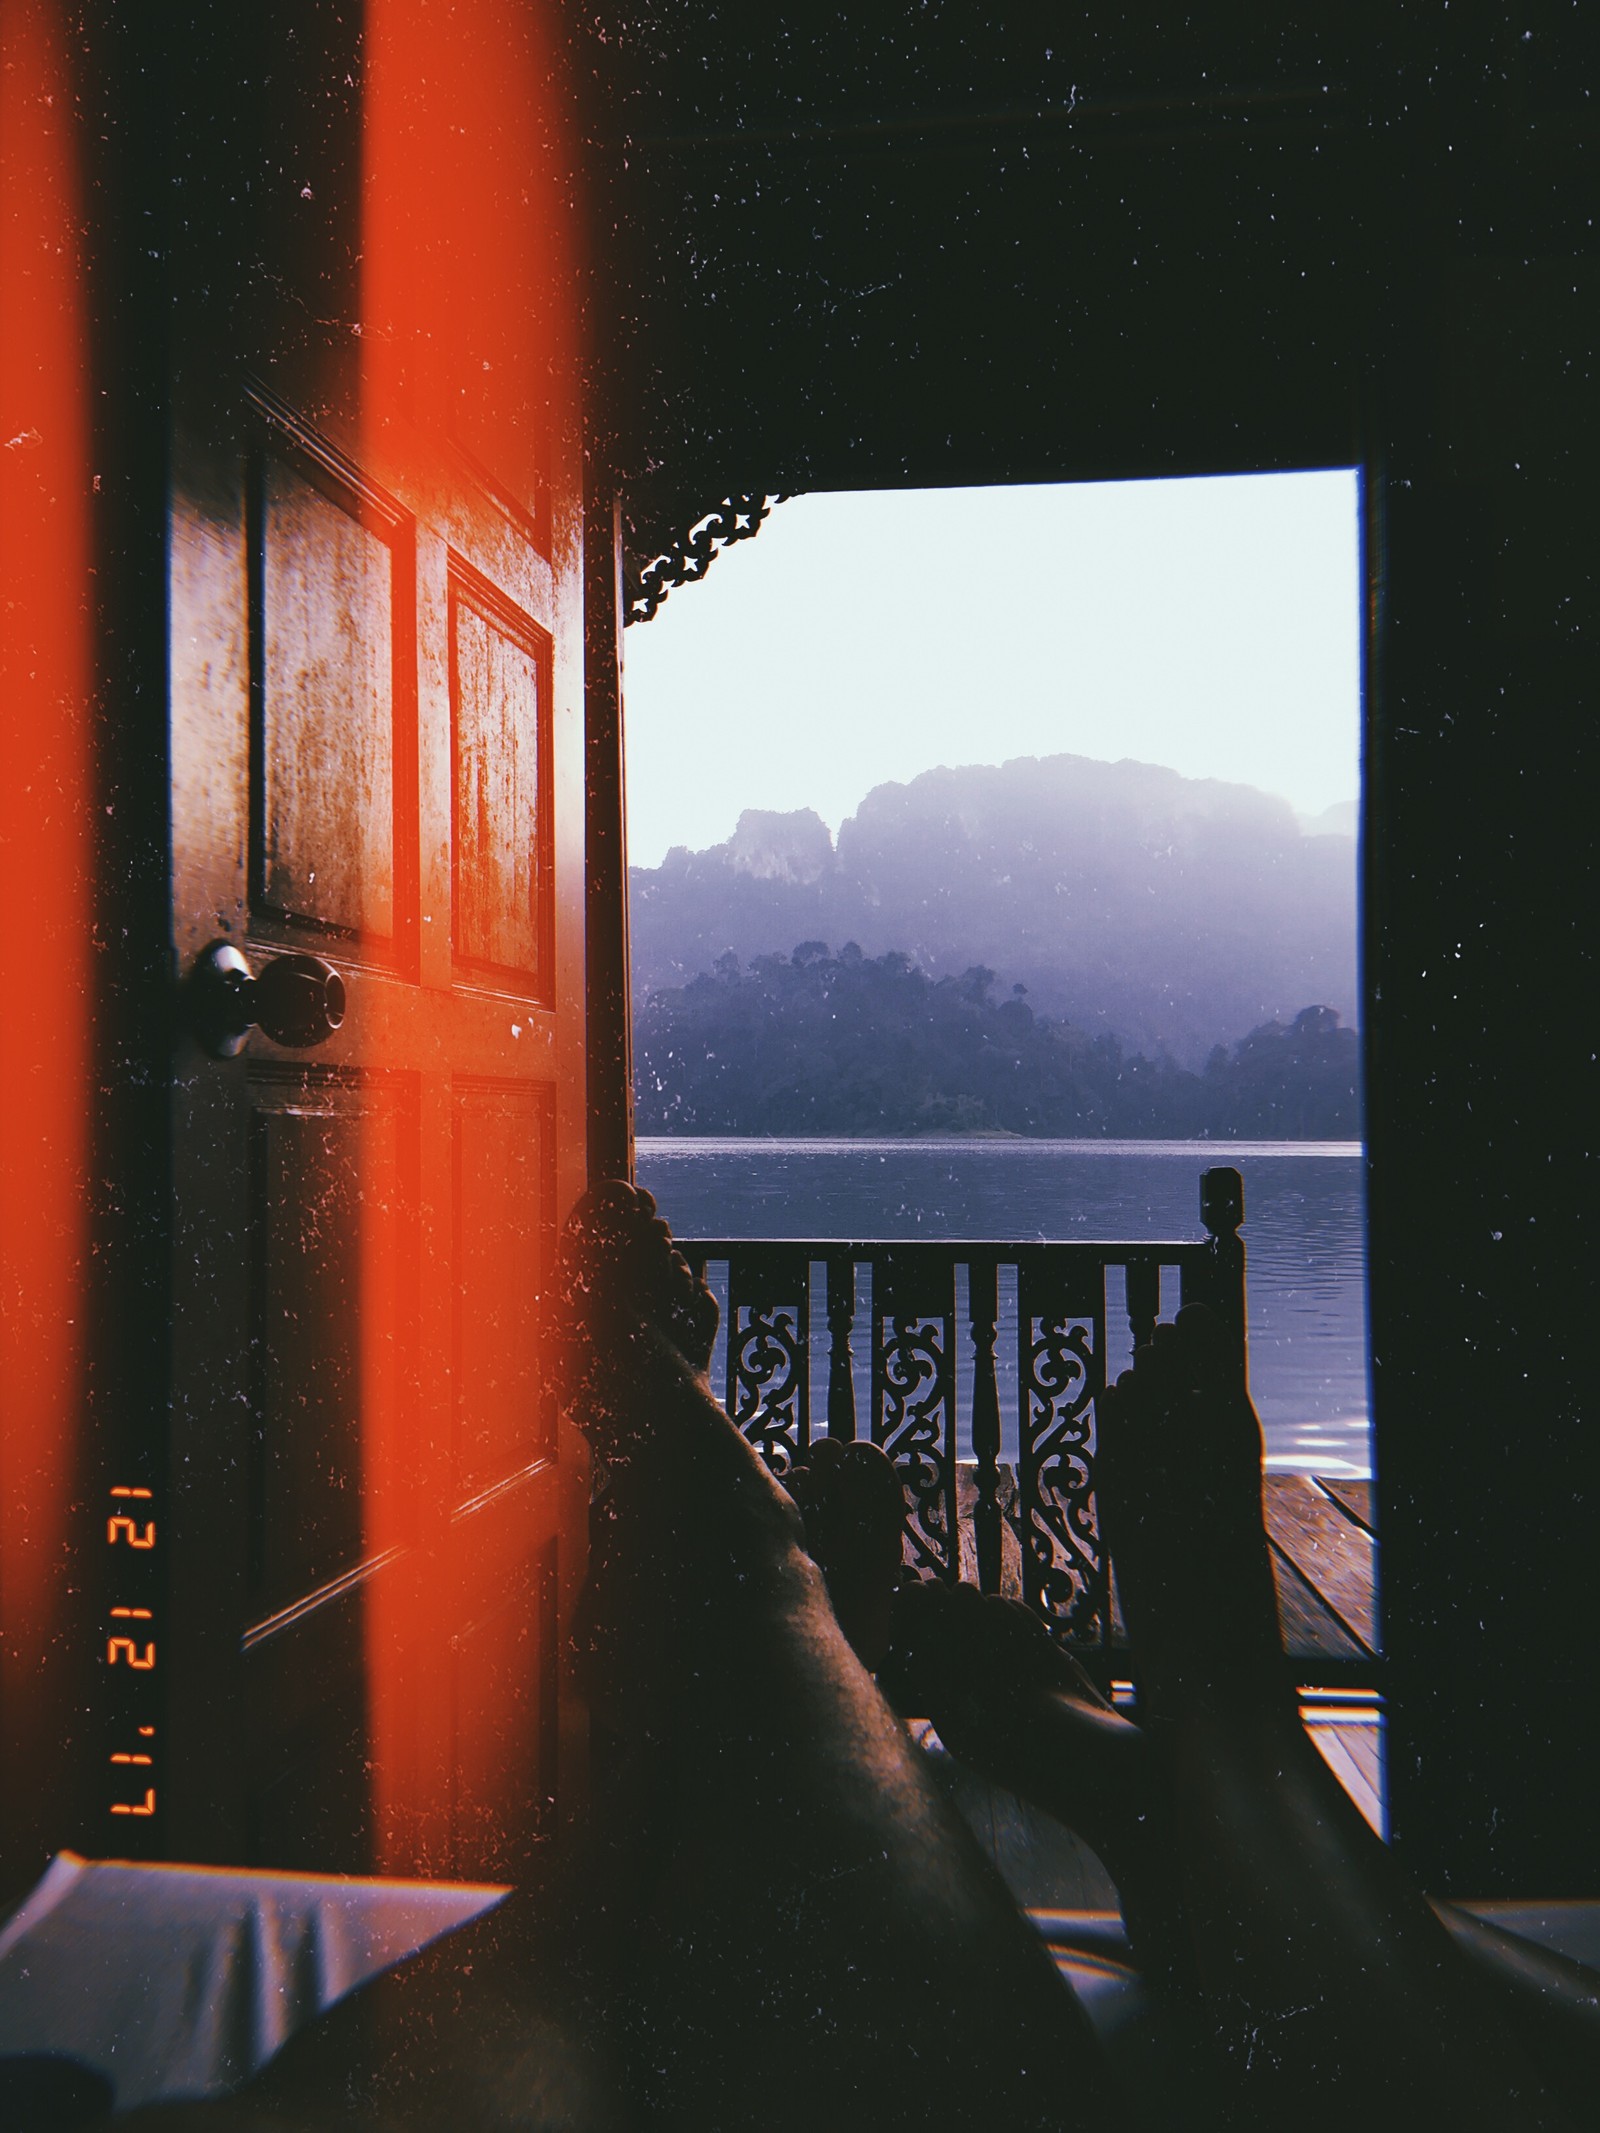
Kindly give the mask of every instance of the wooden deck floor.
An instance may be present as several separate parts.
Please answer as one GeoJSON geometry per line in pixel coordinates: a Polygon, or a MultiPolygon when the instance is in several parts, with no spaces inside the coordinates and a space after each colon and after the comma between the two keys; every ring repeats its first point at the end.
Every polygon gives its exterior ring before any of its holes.
{"type": "Polygon", "coordinates": [[[1266,1523],[1273,1550],[1285,1647],[1292,1656],[1372,1661],[1380,1650],[1376,1613],[1375,1549],[1370,1482],[1333,1482],[1301,1475],[1267,1474],[1265,1490],[1266,1523]]]}
{"type": "Polygon", "coordinates": [[[1371,1483],[1270,1474],[1266,1478],[1265,1502],[1286,1649],[1314,1679],[1333,1658],[1346,1678],[1340,1693],[1303,1690],[1302,1716],[1313,1741],[1373,1829],[1386,1835],[1382,1713],[1376,1692],[1380,1643],[1376,1598],[1376,1556],[1371,1483]]]}
{"type": "MultiPolygon", "coordinates": [[[[1375,1553],[1370,1482],[1327,1481],[1301,1475],[1269,1473],[1265,1478],[1265,1510],[1274,1563],[1285,1648],[1293,1658],[1310,1662],[1338,1661],[1340,1671],[1358,1675],[1374,1662],[1380,1648],[1376,1615],[1375,1553]]],[[[972,1530],[975,1470],[965,1465],[958,1472],[962,1577],[976,1584],[978,1577],[972,1530]]],[[[1021,1595],[1021,1563],[1017,1540],[1008,1518],[1002,1529],[1001,1590],[1021,1595]]],[[[1002,1466],[1000,1498],[1003,1513],[1010,1510],[1016,1488],[1011,1469],[1002,1466]]],[[[1125,1642],[1113,1591],[1113,1645],[1125,1642]]]]}

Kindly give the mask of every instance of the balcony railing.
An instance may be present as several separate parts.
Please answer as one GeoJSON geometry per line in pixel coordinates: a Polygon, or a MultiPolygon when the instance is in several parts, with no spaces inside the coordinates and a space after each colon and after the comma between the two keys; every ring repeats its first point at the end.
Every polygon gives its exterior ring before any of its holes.
{"type": "Polygon", "coordinates": [[[1215,1168],[1200,1178],[1201,1239],[1133,1243],[798,1239],[680,1239],[686,1258],[722,1292],[727,1412],[780,1475],[816,1434],[871,1438],[895,1459],[907,1494],[906,1562],[920,1573],[954,1580],[965,1563],[984,1591],[999,1591],[1013,1534],[1021,1595],[1076,1647],[1109,1652],[1113,1631],[1109,1565],[1099,1537],[1095,1501],[1098,1407],[1114,1343],[1110,1299],[1120,1290],[1130,1345],[1147,1342],[1162,1306],[1203,1300],[1218,1316],[1243,1379],[1246,1335],[1242,1179],[1233,1168],[1215,1168]],[[1015,1368],[997,1352],[1003,1299],[1015,1322],[1015,1368]],[[1013,1429],[1002,1430],[1001,1379],[1012,1387],[1013,1429]],[[1163,1270],[1175,1273],[1177,1294],[1163,1296],[1163,1270]],[[960,1317],[967,1320],[968,1352],[961,1353],[960,1317]],[[957,1457],[963,1437],[970,1442],[970,1464],[957,1457]],[[1007,1438],[1015,1463],[1001,1464],[1007,1438]]]}

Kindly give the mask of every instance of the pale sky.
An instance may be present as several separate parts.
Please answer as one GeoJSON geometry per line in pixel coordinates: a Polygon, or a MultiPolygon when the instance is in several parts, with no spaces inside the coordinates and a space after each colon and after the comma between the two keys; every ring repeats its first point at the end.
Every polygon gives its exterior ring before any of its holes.
{"type": "Polygon", "coordinates": [[[834,832],[872,786],[934,768],[1067,752],[1110,760],[1126,757],[1273,791],[1308,815],[1357,796],[1360,773],[1360,588],[1357,475],[1334,472],[1189,480],[805,495],[775,507],[758,535],[719,554],[704,582],[674,591],[652,621],[624,634],[629,860],[654,867],[673,843],[701,849],[730,837],[743,808],[815,809],[834,832]]]}

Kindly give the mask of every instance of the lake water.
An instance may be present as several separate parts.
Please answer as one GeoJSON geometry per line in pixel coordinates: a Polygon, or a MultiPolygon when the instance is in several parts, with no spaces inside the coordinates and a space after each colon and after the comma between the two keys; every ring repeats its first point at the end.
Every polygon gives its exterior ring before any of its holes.
{"type": "MultiPolygon", "coordinates": [[[[1269,1467],[1350,1478],[1370,1473],[1365,1266],[1364,1159],[1359,1142],[816,1141],[640,1139],[636,1172],[676,1231],[687,1237],[791,1237],[1175,1240],[1204,1237],[1198,1207],[1200,1172],[1218,1163],[1237,1167],[1244,1178],[1251,1388],[1263,1423],[1269,1467]]],[[[1004,1284],[997,1359],[1005,1430],[1002,1458],[1015,1457],[1015,1296],[1004,1284]]],[[[1127,1359],[1125,1322],[1115,1290],[1110,1297],[1107,1365],[1113,1375],[1127,1359]]],[[[958,1380],[958,1418],[968,1409],[958,1380]]],[[[1163,1292],[1164,1316],[1177,1301],[1163,1292]]],[[[958,1450],[969,1450],[963,1425],[958,1450]]]]}

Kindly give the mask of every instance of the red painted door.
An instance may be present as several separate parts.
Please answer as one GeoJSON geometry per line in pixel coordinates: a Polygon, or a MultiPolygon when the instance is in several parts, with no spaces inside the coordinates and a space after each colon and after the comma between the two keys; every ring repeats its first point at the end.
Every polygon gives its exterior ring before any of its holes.
{"type": "MultiPolygon", "coordinates": [[[[298,173],[322,220],[262,265],[227,224],[180,269],[170,540],[173,952],[180,973],[222,940],[260,974],[286,954],[315,954],[340,975],[344,1018],[315,1044],[251,1029],[236,1057],[214,1057],[185,1029],[176,1072],[172,1407],[139,1502],[106,1507],[156,1515],[155,1601],[107,1678],[129,1752],[153,1753],[112,1773],[127,1811],[149,1798],[169,1855],[313,1867],[483,1874],[513,1871],[576,1767],[559,1659],[561,1613],[577,1572],[583,1481],[541,1388],[536,1300],[558,1219],[583,1181],[582,537],[564,199],[558,175],[562,88],[535,37],[539,13],[493,0],[452,12],[450,40],[430,39],[427,6],[375,0],[349,49],[289,50],[253,140],[262,173],[298,173]]],[[[214,176],[238,147],[218,134],[214,176]]]]}

